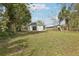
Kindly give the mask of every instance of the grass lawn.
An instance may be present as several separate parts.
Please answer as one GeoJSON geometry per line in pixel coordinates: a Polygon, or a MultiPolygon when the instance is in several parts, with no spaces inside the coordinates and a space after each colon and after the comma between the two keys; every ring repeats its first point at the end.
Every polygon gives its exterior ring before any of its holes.
{"type": "Polygon", "coordinates": [[[23,55],[27,56],[25,55],[34,56],[64,56],[75,55],[73,56],[78,55],[79,55],[79,32],[65,32],[53,31],[52,30],[48,31],[39,33],[33,33],[28,35],[24,34],[25,35],[21,36],[8,40],[8,41],[5,46],[4,44],[4,48],[1,49],[0,47],[0,53],[3,53],[0,55],[23,55]]]}

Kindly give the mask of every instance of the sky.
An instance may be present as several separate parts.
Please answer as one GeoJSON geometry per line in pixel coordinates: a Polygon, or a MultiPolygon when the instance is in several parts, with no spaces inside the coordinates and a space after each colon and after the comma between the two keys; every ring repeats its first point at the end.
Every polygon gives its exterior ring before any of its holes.
{"type": "MultiPolygon", "coordinates": [[[[57,19],[58,14],[60,11],[62,6],[60,5],[62,4],[54,3],[39,3],[41,4],[38,3],[36,4],[34,4],[30,5],[30,11],[32,15],[32,22],[37,22],[35,21],[40,20],[44,22],[46,26],[48,26],[57,25],[58,23],[58,17],[57,19]]],[[[63,21],[63,23],[64,23],[64,22],[63,21]]]]}

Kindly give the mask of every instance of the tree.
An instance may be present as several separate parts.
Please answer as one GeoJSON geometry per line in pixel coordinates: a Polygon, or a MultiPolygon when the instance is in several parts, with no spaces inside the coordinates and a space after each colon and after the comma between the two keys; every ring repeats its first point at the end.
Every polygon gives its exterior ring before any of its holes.
{"type": "Polygon", "coordinates": [[[0,5],[0,32],[3,32],[7,30],[7,28],[8,18],[6,18],[7,14],[5,11],[5,7],[1,4],[0,5]]]}
{"type": "Polygon", "coordinates": [[[7,18],[8,16],[9,21],[7,25],[9,29],[9,31],[14,32],[16,32],[16,28],[22,25],[23,24],[27,23],[31,21],[30,18],[31,20],[31,15],[28,9],[26,4],[14,4],[8,3],[10,4],[4,3],[6,4],[2,4],[6,7],[6,11],[8,15],[7,18]]]}
{"type": "Polygon", "coordinates": [[[65,20],[66,28],[67,29],[69,29],[69,25],[70,15],[71,15],[70,10],[65,6],[67,5],[64,5],[59,13],[58,17],[59,19],[59,26],[62,20],[65,20]]]}
{"type": "Polygon", "coordinates": [[[74,4],[74,9],[71,15],[71,28],[74,30],[79,30],[79,4],[74,4]]]}

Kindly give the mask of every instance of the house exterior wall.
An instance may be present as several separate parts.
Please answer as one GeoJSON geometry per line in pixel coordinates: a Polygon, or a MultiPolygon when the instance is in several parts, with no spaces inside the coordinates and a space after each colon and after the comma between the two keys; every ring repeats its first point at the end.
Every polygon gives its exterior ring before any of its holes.
{"type": "MultiPolygon", "coordinates": [[[[36,31],[43,31],[44,29],[44,27],[42,26],[36,26],[36,31]]],[[[28,26],[28,31],[33,31],[33,26],[28,26]]]]}
{"type": "Polygon", "coordinates": [[[37,26],[37,31],[43,31],[43,26],[37,26]]]}
{"type": "Polygon", "coordinates": [[[32,31],[32,26],[28,26],[28,31],[32,31]]]}

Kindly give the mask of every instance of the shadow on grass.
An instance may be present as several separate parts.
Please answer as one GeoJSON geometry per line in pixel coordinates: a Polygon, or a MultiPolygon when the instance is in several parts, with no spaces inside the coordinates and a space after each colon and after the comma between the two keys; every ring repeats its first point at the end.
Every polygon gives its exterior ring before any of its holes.
{"type": "Polygon", "coordinates": [[[26,32],[23,31],[21,32],[17,32],[16,35],[15,35],[10,38],[15,38],[20,36],[24,36],[37,34],[44,33],[46,31],[30,31],[32,32],[24,31],[26,32]]]}
{"type": "Polygon", "coordinates": [[[3,56],[12,55],[20,53],[18,54],[20,54],[28,47],[27,40],[19,40],[11,43],[7,43],[0,48],[0,55],[3,56]]]}
{"type": "Polygon", "coordinates": [[[42,33],[44,32],[39,32],[33,31],[35,32],[19,32],[15,35],[13,36],[9,39],[4,40],[0,41],[1,42],[3,43],[0,43],[0,56],[4,56],[15,55],[19,56],[26,55],[30,55],[28,56],[32,55],[35,50],[36,49],[30,49],[30,51],[26,49],[30,46],[27,45],[29,44],[27,40],[30,38],[22,39],[24,38],[22,38],[18,40],[14,39],[16,41],[14,41],[10,43],[7,42],[14,40],[12,39],[15,38],[23,36],[32,35],[42,33]],[[23,52],[27,52],[28,53],[25,53],[23,52]],[[30,52],[28,52],[28,51],[29,51],[30,52]]]}

